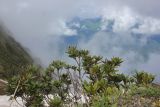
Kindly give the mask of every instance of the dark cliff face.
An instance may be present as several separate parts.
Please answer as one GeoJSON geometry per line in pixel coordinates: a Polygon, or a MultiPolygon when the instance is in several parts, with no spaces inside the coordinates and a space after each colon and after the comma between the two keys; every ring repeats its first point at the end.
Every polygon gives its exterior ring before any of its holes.
{"type": "Polygon", "coordinates": [[[12,76],[17,74],[22,71],[22,68],[25,67],[25,66],[33,63],[33,61],[31,57],[22,46],[11,37],[9,33],[4,27],[0,25],[0,78],[8,78],[12,77],[12,76]]]}

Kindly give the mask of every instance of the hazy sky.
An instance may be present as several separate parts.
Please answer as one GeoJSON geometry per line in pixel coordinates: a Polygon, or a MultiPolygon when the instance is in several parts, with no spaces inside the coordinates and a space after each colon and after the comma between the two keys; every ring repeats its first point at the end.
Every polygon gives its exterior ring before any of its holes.
{"type": "Polygon", "coordinates": [[[160,0],[0,0],[0,19],[9,30],[14,38],[24,46],[29,49],[32,56],[39,58],[44,65],[46,65],[51,61],[58,58],[63,59],[67,58],[61,53],[63,48],[59,45],[63,42],[60,36],[67,36],[78,35],[76,30],[68,27],[66,23],[72,21],[76,16],[82,19],[93,19],[97,17],[101,17],[103,19],[100,21],[104,23],[101,30],[94,34],[90,40],[86,44],[85,40],[81,40],[78,45],[81,48],[85,48],[89,49],[92,53],[102,55],[106,57],[118,56],[123,57],[125,61],[121,69],[125,71],[130,70],[136,69],[144,70],[152,72],[157,75],[160,75],[159,71],[160,67],[158,64],[160,60],[160,46],[158,42],[148,44],[148,39],[156,35],[159,36],[160,34],[160,0]],[[108,24],[107,20],[114,20],[114,23],[112,31],[113,33],[104,32],[104,29],[107,29],[106,26],[108,24]],[[141,34],[141,37],[138,39],[133,37],[132,33],[141,34]],[[131,28],[132,26],[138,24],[140,24],[138,28],[131,28]]]}

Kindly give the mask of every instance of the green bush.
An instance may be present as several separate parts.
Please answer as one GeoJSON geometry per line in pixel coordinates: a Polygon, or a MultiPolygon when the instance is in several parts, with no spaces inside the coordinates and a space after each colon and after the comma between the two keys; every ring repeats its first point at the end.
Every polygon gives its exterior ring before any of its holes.
{"type": "MultiPolygon", "coordinates": [[[[121,58],[117,57],[112,58],[107,60],[100,56],[91,55],[88,50],[79,50],[75,47],[69,47],[67,51],[68,56],[74,60],[76,64],[69,64],[65,62],[58,60],[52,62],[47,68],[43,70],[38,68],[34,66],[27,67],[23,73],[15,77],[11,78],[8,82],[8,94],[13,96],[14,100],[15,98],[20,97],[24,100],[26,107],[40,107],[44,105],[44,101],[51,107],[75,106],[83,105],[97,107],[112,107],[117,106],[121,96],[132,90],[131,87],[135,85],[133,81],[133,77],[130,77],[123,74],[120,74],[118,68],[121,64],[123,62],[121,58]],[[83,102],[82,100],[82,96],[84,97],[83,102]],[[52,96],[53,98],[48,97],[52,96]]],[[[144,72],[142,73],[136,73],[135,78],[137,84],[148,84],[153,81],[154,77],[150,74],[144,72]]],[[[155,93],[148,92],[154,94],[159,91],[151,89],[155,93]]]]}
{"type": "Polygon", "coordinates": [[[160,95],[160,89],[155,87],[150,86],[148,87],[138,87],[136,91],[135,90],[134,94],[139,94],[140,96],[147,97],[157,97],[157,99],[160,95]]]}
{"type": "Polygon", "coordinates": [[[147,85],[152,83],[155,78],[155,76],[149,73],[142,71],[140,72],[136,72],[136,74],[134,76],[136,80],[136,83],[139,84],[147,85]]]}
{"type": "Polygon", "coordinates": [[[49,106],[52,107],[62,107],[62,102],[63,102],[59,97],[55,97],[49,101],[49,106]]]}

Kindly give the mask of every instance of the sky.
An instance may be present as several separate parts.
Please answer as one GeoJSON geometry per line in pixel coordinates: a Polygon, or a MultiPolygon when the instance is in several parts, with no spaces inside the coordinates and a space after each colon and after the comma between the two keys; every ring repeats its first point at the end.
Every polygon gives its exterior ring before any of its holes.
{"type": "MultiPolygon", "coordinates": [[[[0,0],[0,20],[11,33],[11,35],[27,49],[29,53],[33,56],[36,61],[46,67],[52,60],[59,59],[70,61],[64,53],[66,46],[70,45],[70,42],[66,42],[66,38],[70,38],[72,43],[75,39],[72,38],[79,38],[76,44],[79,48],[89,49],[92,54],[97,54],[109,58],[116,56],[121,57],[125,60],[120,69],[120,70],[124,72],[130,73],[136,69],[140,70],[144,70],[152,73],[160,77],[160,68],[159,64],[160,58],[160,12],[160,0],[0,0]],[[91,27],[87,25],[81,23],[90,23],[91,27]],[[92,29],[92,25],[98,27],[92,29]],[[95,23],[100,23],[96,26],[95,23]]],[[[160,79],[156,78],[159,82],[160,79]]]]}

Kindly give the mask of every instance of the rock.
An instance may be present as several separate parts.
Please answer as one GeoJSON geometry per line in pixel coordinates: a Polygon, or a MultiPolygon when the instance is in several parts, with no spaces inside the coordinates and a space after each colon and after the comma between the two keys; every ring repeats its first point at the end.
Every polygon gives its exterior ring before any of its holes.
{"type": "Polygon", "coordinates": [[[10,96],[5,95],[1,95],[0,98],[0,107],[22,107],[22,103],[21,99],[19,97],[17,100],[21,105],[19,105],[16,101],[12,100],[8,100],[10,99],[10,96]]]}
{"type": "Polygon", "coordinates": [[[0,80],[0,95],[2,95],[6,94],[6,88],[7,82],[1,79],[0,80]]]}

